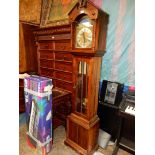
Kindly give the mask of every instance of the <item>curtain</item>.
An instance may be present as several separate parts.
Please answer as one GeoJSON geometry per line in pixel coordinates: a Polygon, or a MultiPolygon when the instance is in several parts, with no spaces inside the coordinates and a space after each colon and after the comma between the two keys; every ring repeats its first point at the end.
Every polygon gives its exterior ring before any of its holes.
{"type": "Polygon", "coordinates": [[[106,52],[102,58],[101,75],[100,81],[105,80],[107,80],[119,82],[129,86],[134,86],[135,84],[135,1],[133,0],[91,0],[94,4],[109,14],[109,21],[107,39],[106,48],[106,52]]]}

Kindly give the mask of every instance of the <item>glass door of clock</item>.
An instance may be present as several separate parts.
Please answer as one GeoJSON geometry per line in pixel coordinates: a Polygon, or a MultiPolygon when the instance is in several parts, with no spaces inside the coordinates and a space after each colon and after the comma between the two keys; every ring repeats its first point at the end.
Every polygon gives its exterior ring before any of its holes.
{"type": "Polygon", "coordinates": [[[88,77],[89,63],[88,65],[87,61],[82,60],[78,60],[77,62],[76,60],[76,72],[75,70],[76,76],[76,81],[75,86],[76,84],[75,93],[75,111],[83,115],[87,115],[88,101],[88,85],[89,75],[88,77]]]}

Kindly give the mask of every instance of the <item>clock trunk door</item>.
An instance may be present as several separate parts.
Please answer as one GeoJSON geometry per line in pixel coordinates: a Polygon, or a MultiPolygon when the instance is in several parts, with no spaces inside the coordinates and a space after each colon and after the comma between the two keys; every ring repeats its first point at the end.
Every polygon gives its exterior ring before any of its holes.
{"type": "Polygon", "coordinates": [[[74,105],[74,110],[77,114],[86,118],[89,116],[89,103],[88,105],[89,99],[89,92],[90,74],[91,68],[90,63],[91,59],[83,58],[74,58],[74,64],[75,68],[74,73],[75,86],[74,89],[74,102],[72,103],[76,103],[74,105]]]}

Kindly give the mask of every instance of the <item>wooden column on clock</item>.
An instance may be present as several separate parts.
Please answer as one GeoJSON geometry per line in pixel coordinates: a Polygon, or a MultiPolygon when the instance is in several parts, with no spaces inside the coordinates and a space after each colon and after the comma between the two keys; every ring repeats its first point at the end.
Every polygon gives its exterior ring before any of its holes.
{"type": "Polygon", "coordinates": [[[86,155],[90,155],[94,153],[98,146],[97,142],[99,129],[99,117],[97,116],[98,98],[99,83],[100,75],[100,71],[101,61],[102,57],[105,52],[106,44],[106,39],[108,20],[108,14],[97,8],[91,2],[83,1],[79,1],[71,11],[69,14],[69,18],[71,23],[71,52],[73,55],[73,84],[74,82],[73,91],[73,95],[72,112],[67,118],[67,137],[64,143],[70,146],[74,149],[81,154],[86,155]]]}

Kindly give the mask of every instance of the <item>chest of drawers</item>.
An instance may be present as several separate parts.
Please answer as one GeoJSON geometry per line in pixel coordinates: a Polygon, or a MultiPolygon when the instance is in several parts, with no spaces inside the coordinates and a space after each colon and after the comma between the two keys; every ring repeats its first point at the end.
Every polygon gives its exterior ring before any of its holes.
{"type": "Polygon", "coordinates": [[[38,69],[38,73],[40,76],[44,76],[52,79],[52,82],[54,86],[53,93],[53,122],[56,127],[58,123],[57,120],[64,121],[61,123],[65,124],[66,122],[66,118],[71,112],[71,106],[73,87],[73,57],[71,53],[70,54],[71,44],[71,29],[70,25],[65,25],[67,26],[60,26],[48,28],[38,29],[38,30],[34,32],[37,46],[37,53],[38,69]],[[62,95],[58,95],[56,96],[54,95],[60,92],[63,92],[62,95]],[[55,91],[58,90],[60,91],[55,91]]]}
{"type": "Polygon", "coordinates": [[[38,59],[37,57],[38,63],[38,71],[39,75],[48,77],[53,79],[54,88],[55,87],[61,88],[71,92],[73,91],[73,57],[71,53],[70,54],[71,44],[71,30],[70,25],[63,25],[65,26],[60,26],[49,28],[38,29],[38,30],[34,32],[36,40],[37,46],[37,51],[38,59]]]}

